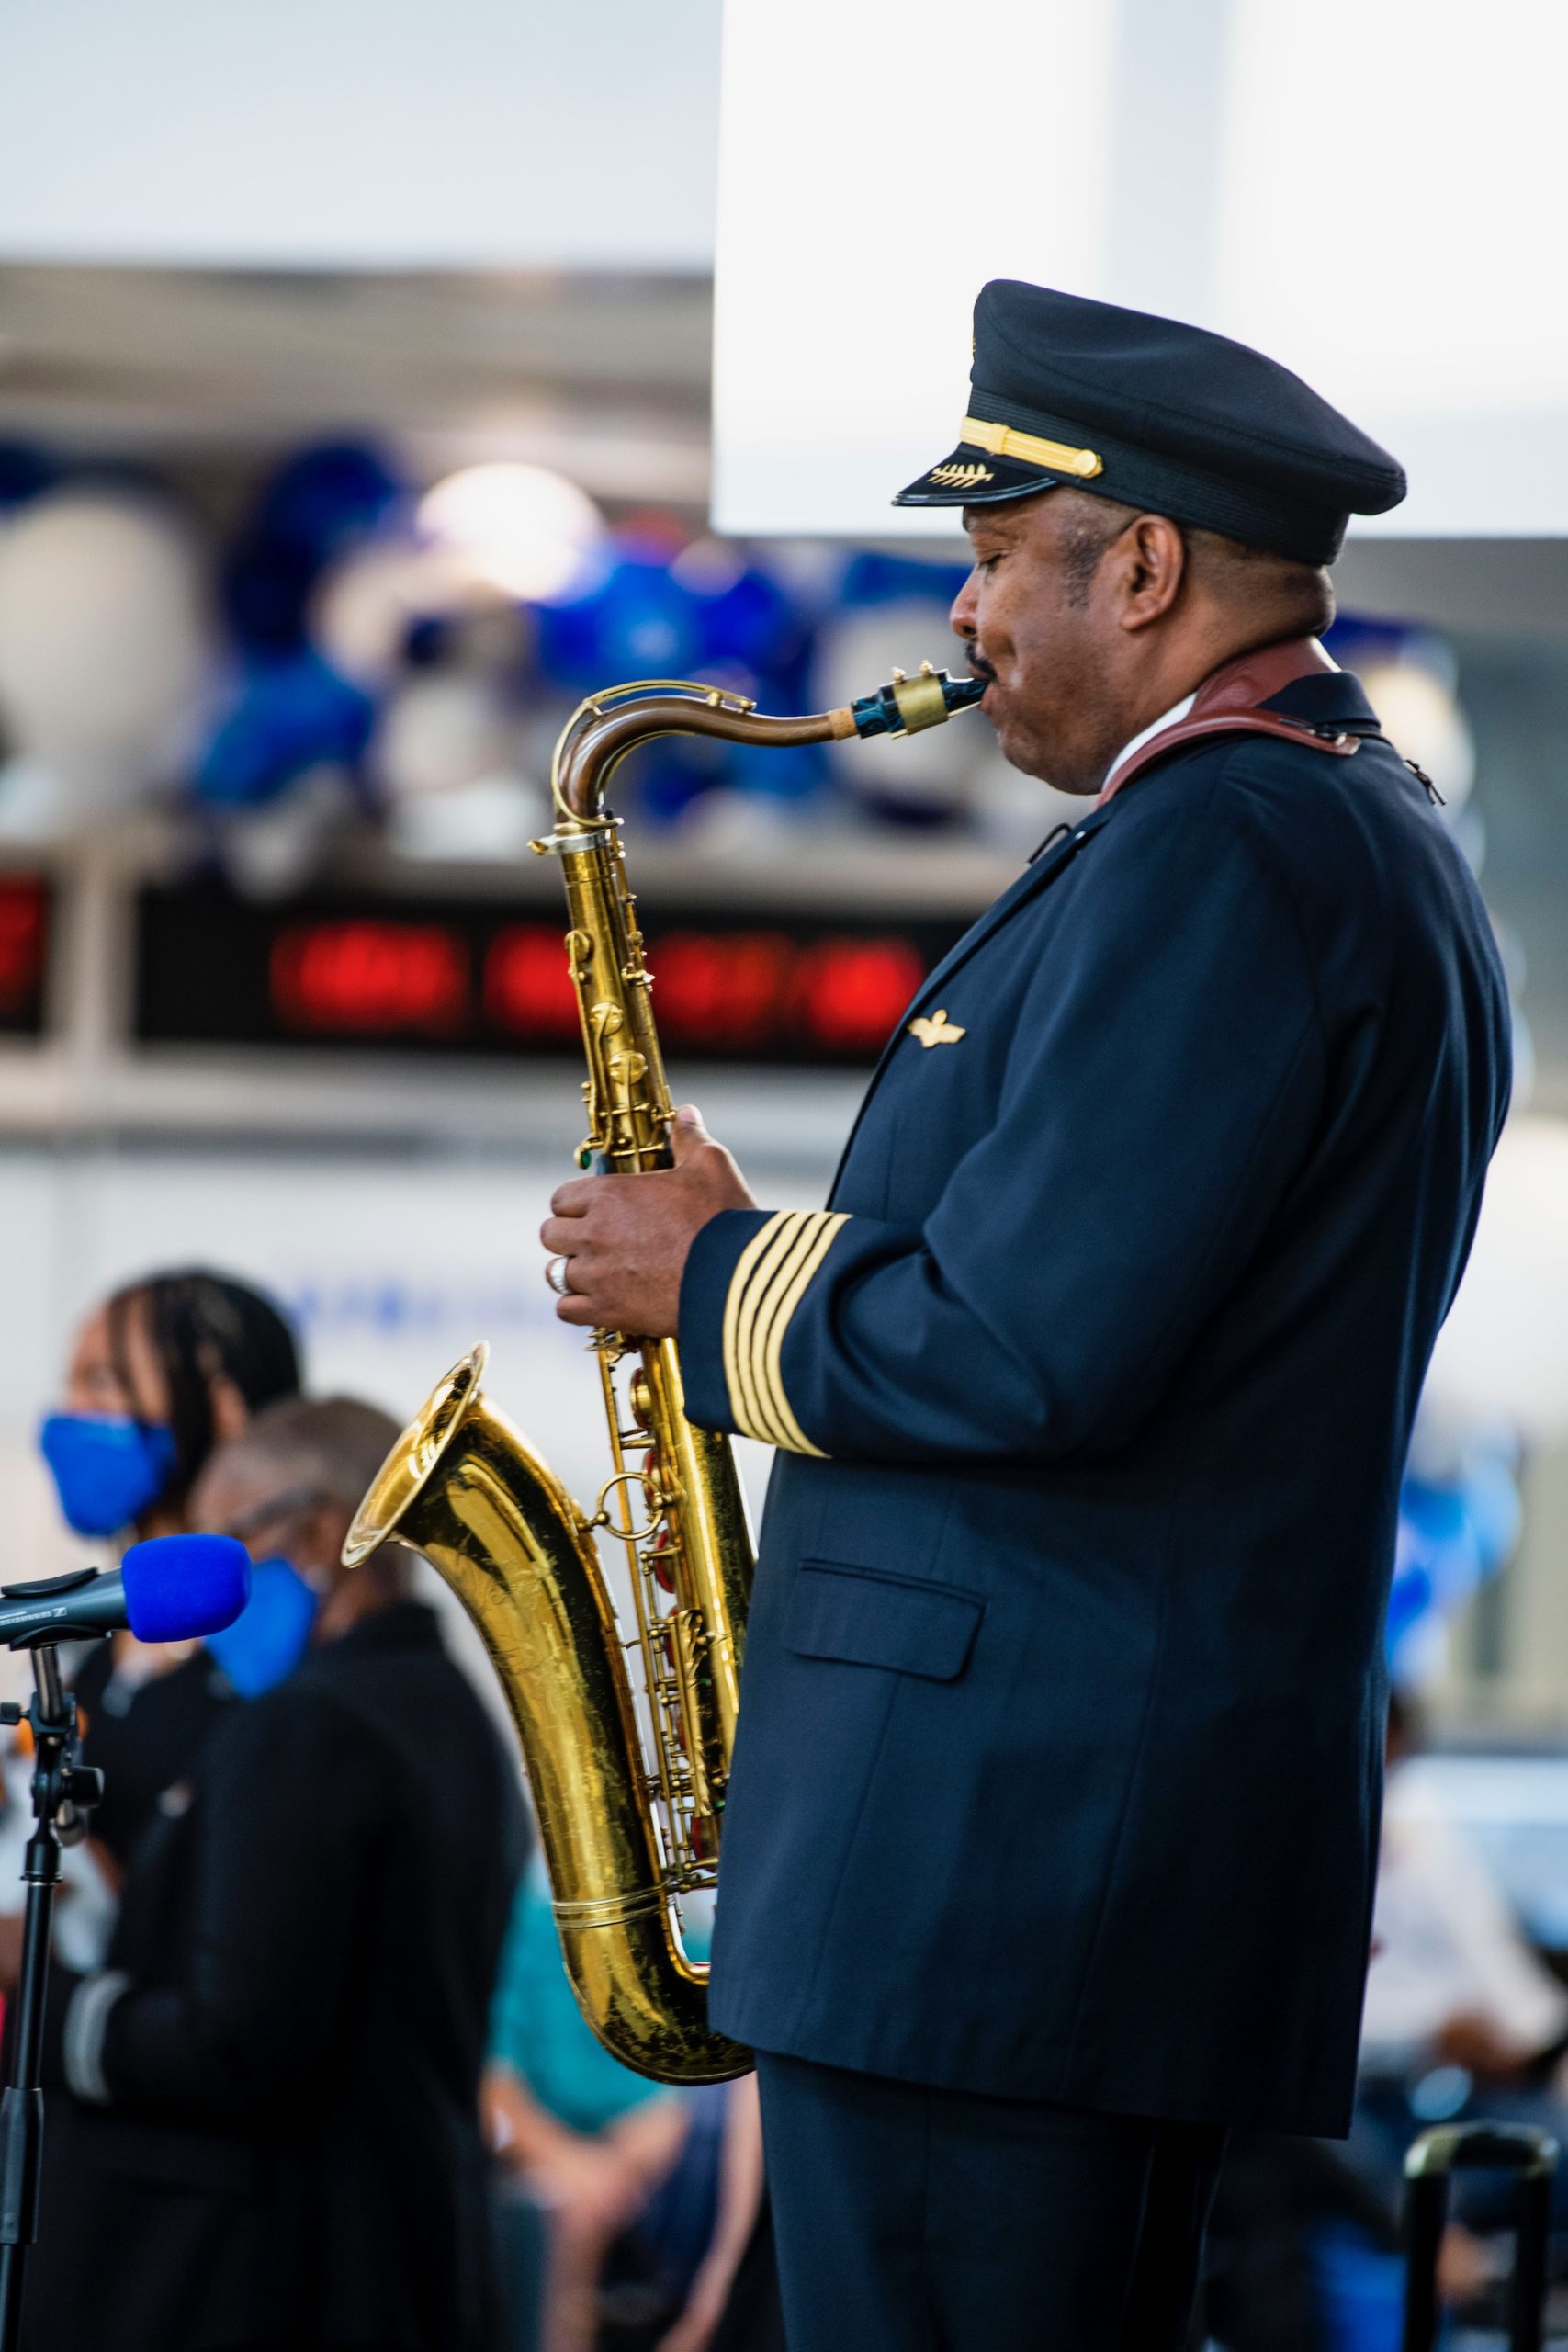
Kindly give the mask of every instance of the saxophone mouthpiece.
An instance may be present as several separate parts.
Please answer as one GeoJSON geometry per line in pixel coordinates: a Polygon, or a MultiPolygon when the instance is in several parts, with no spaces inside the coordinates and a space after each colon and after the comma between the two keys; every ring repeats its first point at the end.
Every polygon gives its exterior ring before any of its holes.
{"type": "Polygon", "coordinates": [[[917,676],[908,679],[902,671],[895,670],[890,683],[851,705],[849,715],[855,733],[863,739],[882,734],[911,734],[942,723],[958,712],[979,702],[988,682],[975,677],[955,681],[943,670],[923,662],[917,676]]]}

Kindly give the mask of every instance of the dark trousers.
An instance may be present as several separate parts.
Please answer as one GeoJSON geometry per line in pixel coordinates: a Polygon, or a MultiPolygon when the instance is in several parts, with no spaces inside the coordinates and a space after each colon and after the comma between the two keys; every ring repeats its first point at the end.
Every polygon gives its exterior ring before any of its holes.
{"type": "Polygon", "coordinates": [[[1207,2215],[1225,2138],[1222,2130],[925,2088],[760,2053],[756,2062],[789,2352],[1181,2352],[1187,2342],[1207,2215]]]}

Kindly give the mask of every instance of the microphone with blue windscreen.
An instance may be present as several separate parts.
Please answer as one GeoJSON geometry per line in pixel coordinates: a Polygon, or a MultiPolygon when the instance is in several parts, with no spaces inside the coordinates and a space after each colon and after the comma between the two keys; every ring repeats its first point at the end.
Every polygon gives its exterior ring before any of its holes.
{"type": "Polygon", "coordinates": [[[25,1852],[26,1905],[19,1980],[6,2004],[10,2070],[0,2098],[0,2352],[13,2352],[18,2339],[26,2255],[36,2236],[43,2117],[41,2073],[53,1899],[61,1876],[62,1846],[85,1835],[87,1812],[103,1798],[103,1773],[80,1760],[75,1696],[62,1685],[58,1643],[107,1635],[124,1628],[148,1643],[177,1642],[213,1634],[233,1623],[251,1595],[251,1564],[245,1546],[229,1535],[193,1533],[150,1539],[131,1546],[111,1572],[86,1569],[31,1583],[0,1586],[0,1645],[30,1651],[35,1694],[26,1710],[15,1700],[0,1703],[0,1725],[28,1724],[32,1736],[31,1792],[35,1827],[25,1852]]]}
{"type": "Polygon", "coordinates": [[[194,1639],[220,1631],[238,1617],[251,1595],[251,1563],[244,1545],[231,1536],[193,1532],[149,1539],[129,1547],[118,1569],[106,1572],[86,1569],[35,1582],[0,1586],[0,1643],[16,1649],[68,1640],[98,1637],[127,1628],[141,1641],[157,1643],[194,1639]]]}

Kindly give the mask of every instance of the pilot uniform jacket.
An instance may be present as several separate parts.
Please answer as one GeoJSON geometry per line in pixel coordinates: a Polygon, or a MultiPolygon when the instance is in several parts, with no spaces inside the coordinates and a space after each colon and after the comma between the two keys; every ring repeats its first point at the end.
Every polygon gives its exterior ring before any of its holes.
{"type": "Polygon", "coordinates": [[[320,2346],[390,2352],[489,2352],[491,2337],[485,2163],[476,2109],[491,1993],[525,1839],[519,1772],[425,1608],[411,1602],[389,1607],[310,1655],[286,1682],[228,1713],[131,1856],[107,1974],[84,1981],[54,1972],[40,2241],[28,2260],[24,2342],[40,2352],[311,2352],[320,2346]],[[77,2080],[94,2075],[95,2098],[73,2098],[58,2080],[62,2059],[77,2080]]]}
{"type": "Polygon", "coordinates": [[[712,1991],[715,2023],[761,2050],[932,2086],[1151,2116],[1340,2133],[1348,2123],[1375,1861],[1385,1697],[1382,1640],[1402,1469],[1425,1367],[1464,1262],[1507,1095],[1507,995],[1478,890],[1421,784],[1384,740],[1354,677],[1327,668],[1270,696],[1271,711],[1365,737],[1352,757],[1247,733],[1179,744],[1039,856],[936,969],[883,1056],[824,1213],[725,1212],[699,1233],[682,1283],[681,1337],[689,1409],[699,1422],[774,1442],[721,1865],[712,1991]]]}

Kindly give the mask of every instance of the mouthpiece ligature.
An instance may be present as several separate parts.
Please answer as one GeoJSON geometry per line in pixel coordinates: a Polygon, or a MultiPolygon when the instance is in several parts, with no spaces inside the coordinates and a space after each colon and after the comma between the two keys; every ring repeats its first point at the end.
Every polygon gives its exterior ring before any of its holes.
{"type": "Polygon", "coordinates": [[[977,677],[955,681],[944,671],[925,661],[913,679],[896,668],[890,683],[850,706],[855,731],[862,739],[882,734],[914,733],[941,723],[958,711],[980,701],[987,682],[977,677]]]}

